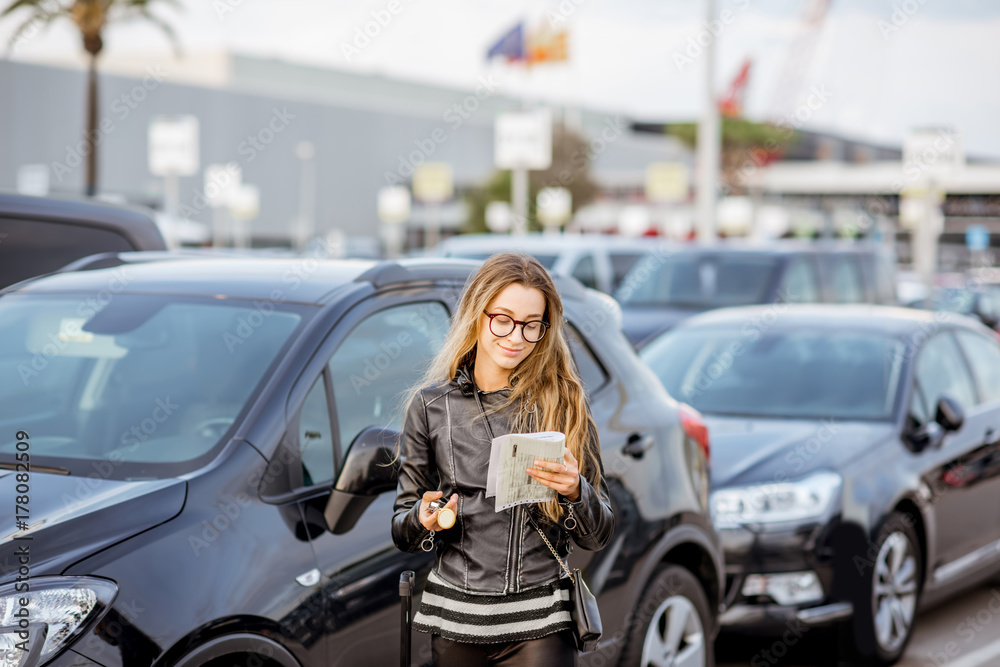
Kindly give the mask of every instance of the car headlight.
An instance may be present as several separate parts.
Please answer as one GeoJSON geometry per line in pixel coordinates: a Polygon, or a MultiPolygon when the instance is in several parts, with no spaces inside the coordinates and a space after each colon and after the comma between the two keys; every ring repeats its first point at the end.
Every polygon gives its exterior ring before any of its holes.
{"type": "Polygon", "coordinates": [[[731,527],[745,524],[799,521],[820,517],[827,511],[841,486],[843,480],[839,474],[831,472],[821,472],[799,481],[719,489],[711,495],[711,510],[713,522],[717,528],[731,527]]]}
{"type": "Polygon", "coordinates": [[[44,664],[54,657],[61,649],[81,636],[110,606],[117,593],[117,586],[109,580],[87,577],[31,577],[23,581],[0,586],[0,667],[34,667],[44,664]]]}

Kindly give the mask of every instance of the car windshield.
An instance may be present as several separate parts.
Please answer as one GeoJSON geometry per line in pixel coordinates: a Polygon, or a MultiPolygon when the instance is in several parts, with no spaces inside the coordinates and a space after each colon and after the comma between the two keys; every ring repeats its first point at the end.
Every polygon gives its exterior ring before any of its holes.
{"type": "MultiPolygon", "coordinates": [[[[499,248],[498,250],[486,252],[466,251],[448,251],[446,256],[454,258],[476,260],[484,260],[500,252],[505,252],[499,248]]],[[[559,255],[528,252],[545,268],[550,270],[554,267],[559,255]]]]}
{"type": "Polygon", "coordinates": [[[934,293],[934,310],[939,310],[963,314],[969,314],[973,312],[975,297],[974,293],[970,290],[963,288],[941,288],[934,293]]]}
{"type": "Polygon", "coordinates": [[[712,255],[684,252],[666,257],[648,256],[636,264],[622,282],[615,296],[624,305],[647,305],[707,308],[763,303],[778,260],[772,257],[736,254],[712,255]]]}
{"type": "Polygon", "coordinates": [[[68,296],[13,294],[0,299],[0,463],[15,460],[15,434],[20,430],[29,433],[31,463],[65,468],[74,474],[89,474],[97,470],[104,477],[119,479],[167,477],[189,471],[208,460],[297,327],[308,307],[229,299],[204,299],[106,293],[68,296]]]}
{"type": "Polygon", "coordinates": [[[766,418],[869,420],[891,420],[904,358],[903,343],[887,335],[861,331],[824,329],[764,330],[754,325],[732,328],[687,328],[667,333],[642,350],[641,357],[652,369],[672,396],[707,414],[735,415],[766,418]]]}

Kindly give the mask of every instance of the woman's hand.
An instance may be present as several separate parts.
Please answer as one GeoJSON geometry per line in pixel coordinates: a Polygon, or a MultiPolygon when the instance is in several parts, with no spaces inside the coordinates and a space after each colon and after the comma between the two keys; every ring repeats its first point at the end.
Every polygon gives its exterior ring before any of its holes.
{"type": "Polygon", "coordinates": [[[543,460],[534,461],[534,468],[527,468],[528,474],[534,479],[544,485],[554,489],[560,494],[571,501],[578,500],[580,493],[580,476],[578,466],[578,462],[568,448],[564,448],[564,461],[562,465],[543,460]]]}
{"type": "Polygon", "coordinates": [[[442,508],[437,510],[430,510],[429,503],[442,497],[443,491],[428,491],[423,493],[419,511],[419,521],[426,530],[440,531],[444,529],[438,523],[437,518],[440,511],[445,508],[449,509],[457,515],[457,504],[458,498],[457,494],[452,494],[446,505],[442,508]]]}

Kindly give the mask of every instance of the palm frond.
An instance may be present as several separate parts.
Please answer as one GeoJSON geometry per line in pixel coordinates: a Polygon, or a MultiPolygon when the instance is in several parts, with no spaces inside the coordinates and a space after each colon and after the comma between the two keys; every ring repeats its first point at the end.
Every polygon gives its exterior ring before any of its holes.
{"type": "MultiPolygon", "coordinates": [[[[50,0],[17,0],[5,8],[0,14],[0,17],[9,15],[21,8],[29,7],[35,9],[38,14],[52,14],[45,6],[55,4],[50,0]]],[[[59,6],[60,10],[65,11],[65,7],[59,6]]]]}
{"type": "Polygon", "coordinates": [[[12,34],[8,42],[7,49],[8,53],[12,51],[20,39],[30,28],[35,27],[39,29],[48,28],[51,23],[56,19],[64,15],[66,10],[62,7],[63,12],[51,12],[38,6],[38,10],[30,17],[21,23],[12,34]]]}

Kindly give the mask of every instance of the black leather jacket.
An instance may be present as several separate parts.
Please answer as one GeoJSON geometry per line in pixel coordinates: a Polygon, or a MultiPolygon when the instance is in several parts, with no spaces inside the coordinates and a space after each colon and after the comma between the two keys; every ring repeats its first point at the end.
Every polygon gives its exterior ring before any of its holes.
{"type": "MultiPolygon", "coordinates": [[[[417,520],[422,492],[441,489],[445,501],[454,493],[458,493],[457,520],[453,528],[437,532],[437,574],[454,585],[470,591],[509,594],[552,581],[560,576],[561,568],[528,519],[529,512],[563,558],[571,548],[568,536],[580,547],[589,550],[603,549],[611,540],[615,522],[603,473],[599,496],[591,481],[581,475],[580,496],[574,503],[559,495],[564,508],[571,506],[578,525],[571,532],[548,521],[535,505],[522,505],[496,513],[494,499],[485,497],[491,440],[476,403],[470,369],[464,367],[450,384],[423,388],[410,405],[405,418],[402,463],[391,531],[395,545],[403,551],[416,552],[429,533],[417,520]]],[[[490,410],[505,401],[511,389],[479,393],[494,435],[509,434],[512,407],[496,412],[490,410]]],[[[600,463],[600,446],[594,430],[588,446],[600,463]]]]}

